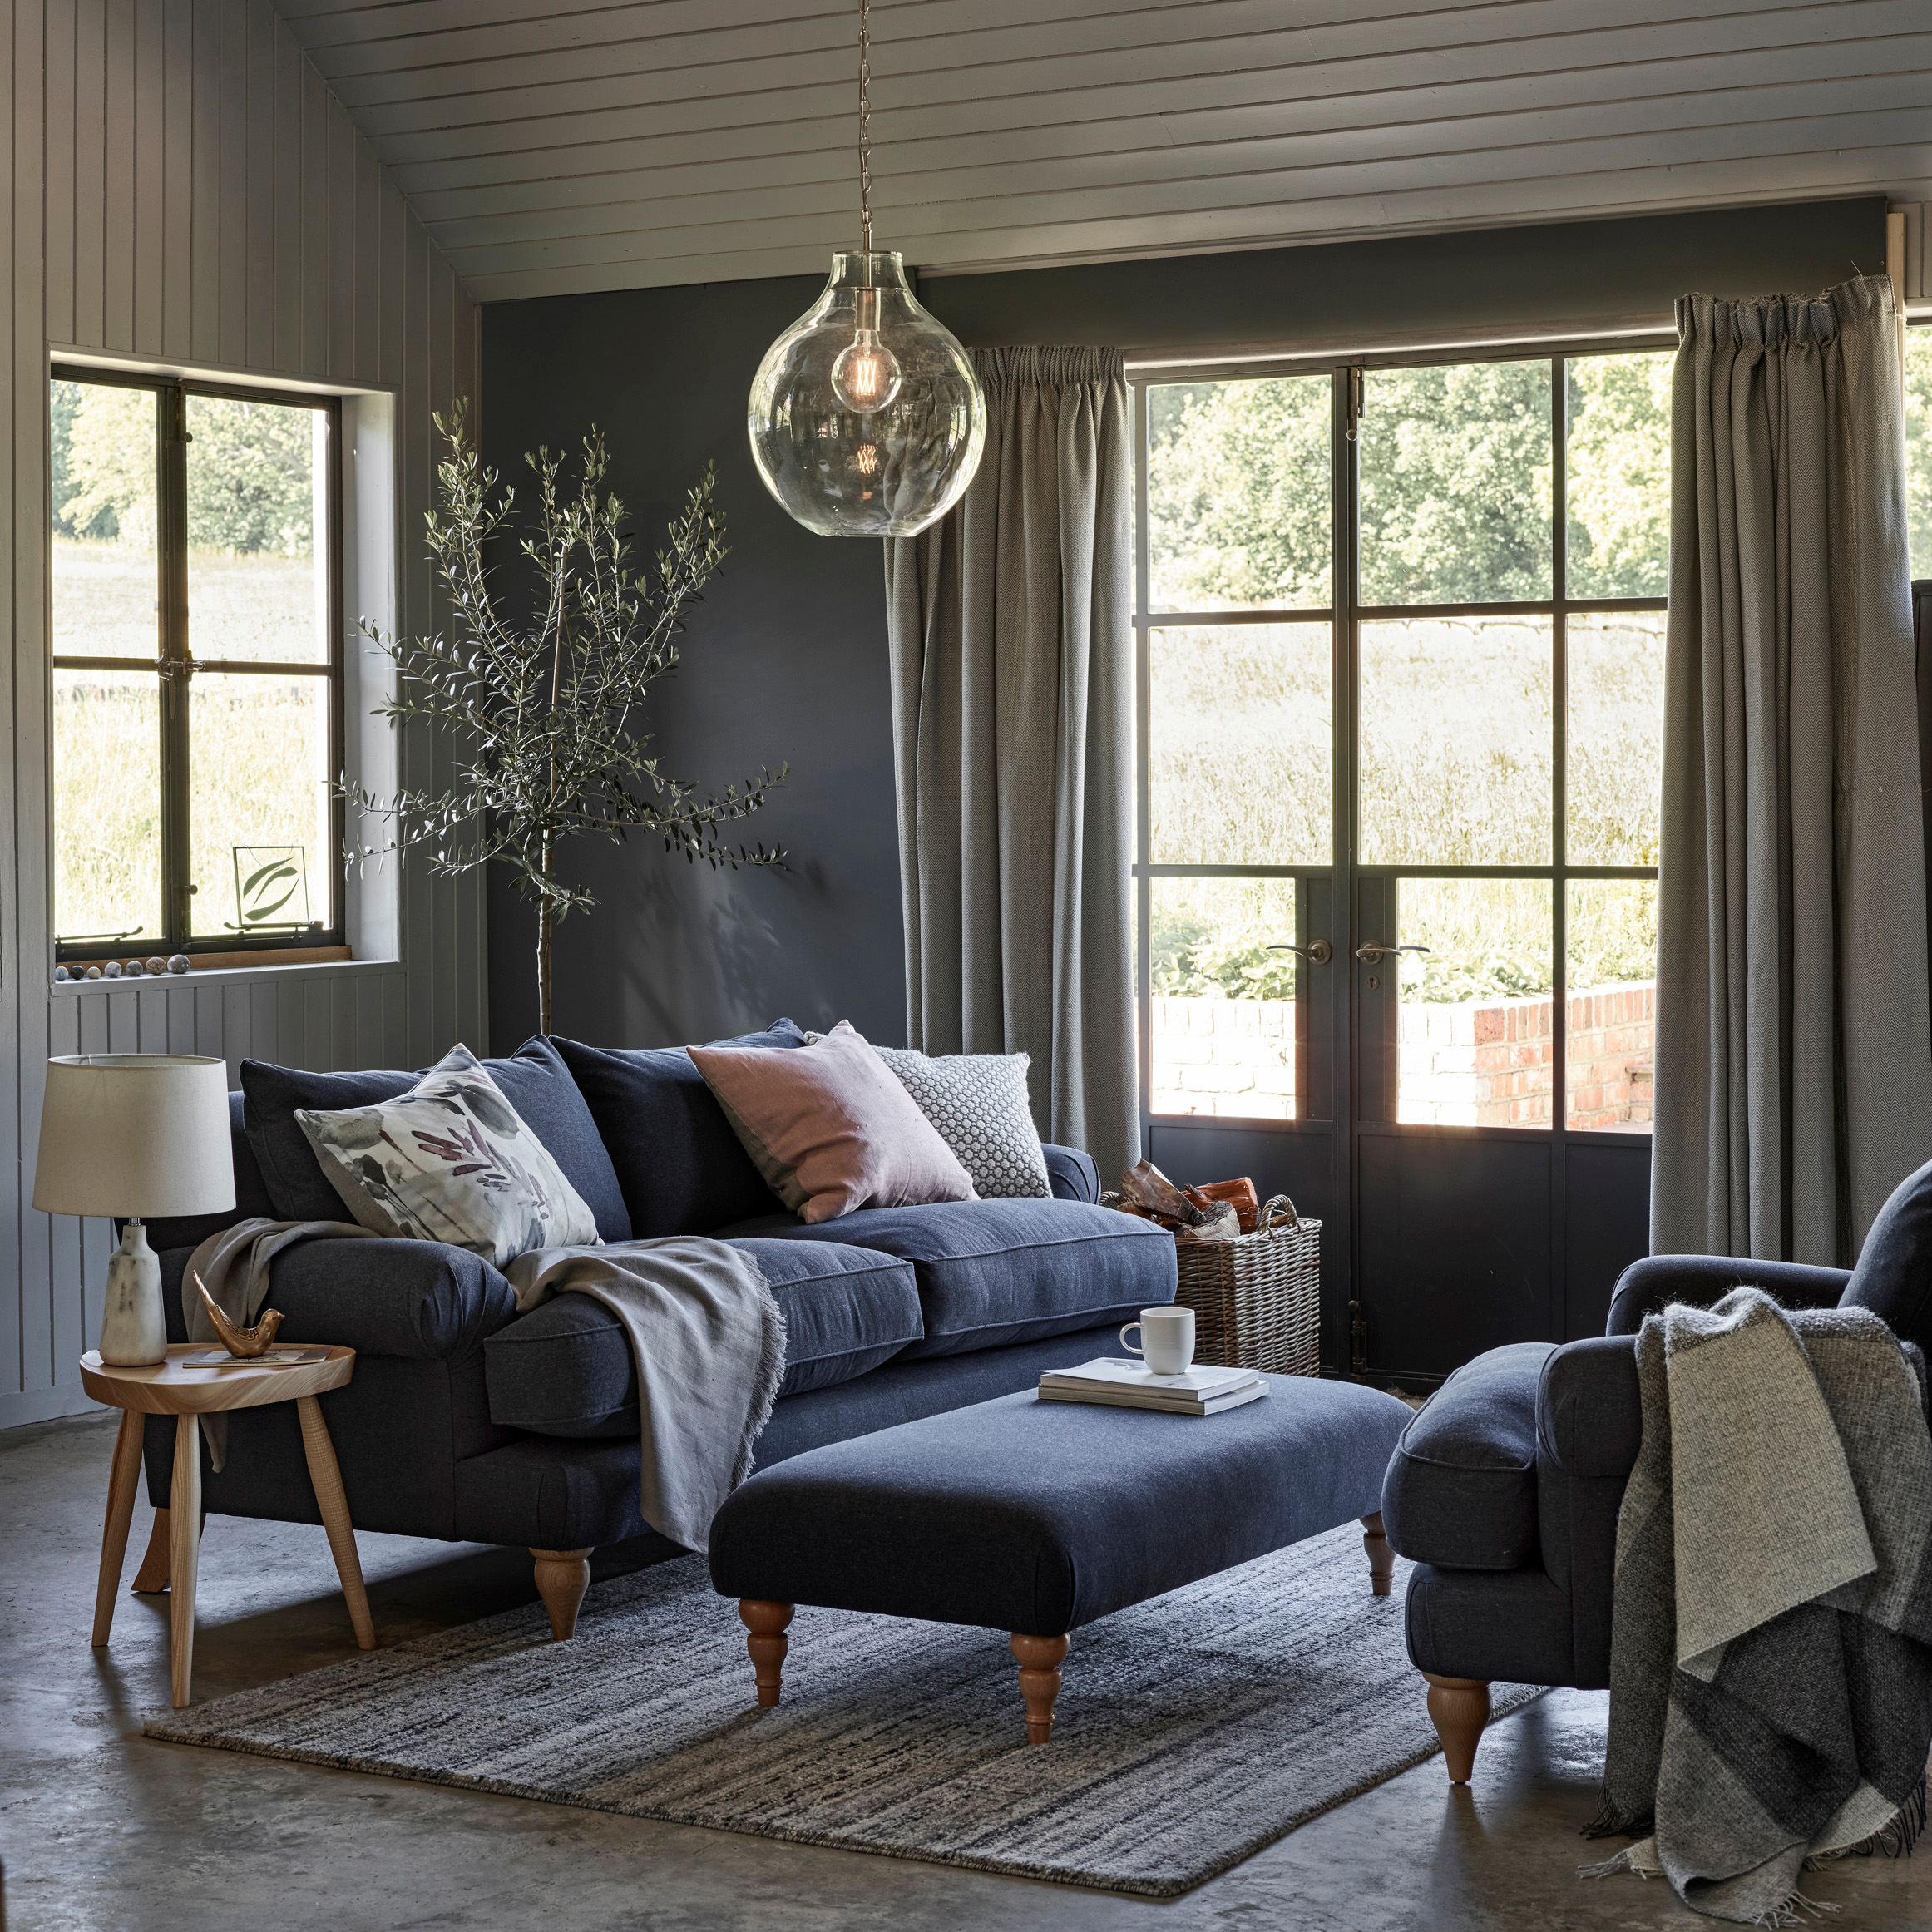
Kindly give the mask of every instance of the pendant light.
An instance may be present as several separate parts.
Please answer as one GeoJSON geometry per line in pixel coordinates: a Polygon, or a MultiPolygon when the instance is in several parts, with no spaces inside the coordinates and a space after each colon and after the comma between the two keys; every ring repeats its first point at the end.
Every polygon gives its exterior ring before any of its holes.
{"type": "Polygon", "coordinates": [[[765,485],[784,509],[806,528],[829,536],[911,536],[929,526],[959,501],[977,468],[986,436],[986,402],[970,358],[955,337],[913,299],[898,252],[873,250],[871,214],[869,0],[860,0],[858,151],[862,250],[834,253],[830,278],[817,303],[773,343],[758,367],[749,400],[748,426],[754,458],[765,485]]]}

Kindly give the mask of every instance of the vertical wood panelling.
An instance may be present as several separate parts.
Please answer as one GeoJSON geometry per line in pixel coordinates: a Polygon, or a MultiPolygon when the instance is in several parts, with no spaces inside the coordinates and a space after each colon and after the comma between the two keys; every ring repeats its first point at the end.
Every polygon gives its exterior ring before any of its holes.
{"type": "MultiPolygon", "coordinates": [[[[395,391],[397,615],[418,630],[434,620],[420,531],[432,477],[429,415],[474,382],[474,310],[359,135],[266,0],[0,0],[0,96],[12,105],[12,192],[0,200],[0,257],[11,264],[12,301],[0,305],[0,364],[7,371],[11,463],[0,462],[0,569],[11,586],[12,649],[0,652],[0,712],[13,734],[10,783],[1,788],[0,928],[0,1426],[85,1407],[72,1362],[96,1332],[111,1224],[34,1214],[28,1205],[46,1057],[51,1052],[153,1050],[220,1056],[234,1077],[247,1056],[316,1068],[425,1063],[459,1036],[484,1045],[482,894],[436,883],[418,867],[403,875],[403,961],[46,990],[49,962],[46,525],[47,345],[395,391]]],[[[446,759],[412,735],[399,759],[410,783],[442,775],[446,759]]]]}

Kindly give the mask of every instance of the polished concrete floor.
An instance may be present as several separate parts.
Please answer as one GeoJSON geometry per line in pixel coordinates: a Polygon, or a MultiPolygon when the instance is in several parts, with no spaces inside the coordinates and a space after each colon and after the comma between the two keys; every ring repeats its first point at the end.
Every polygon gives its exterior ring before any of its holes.
{"type": "MultiPolygon", "coordinates": [[[[1604,1697],[1560,1691],[1496,1727],[1485,1741],[1472,1788],[1452,1791],[1437,1759],[1322,1816],[1185,1898],[1164,1904],[146,1742],[139,1713],[167,1702],[166,1599],[121,1596],[111,1648],[91,1651],[88,1636],[113,1418],[104,1416],[0,1433],[0,1836],[7,1932],[256,1932],[274,1926],[361,1932],[452,1928],[821,1932],[830,1928],[1002,1932],[1594,1932],[1700,1925],[1658,1881],[1578,1880],[1603,1738],[1604,1697]]],[[[195,1692],[199,1700],[352,1655],[353,1642],[321,1529],[215,1518],[203,1548],[195,1692]]],[[[515,1553],[365,1534],[359,1541],[380,1640],[395,1641],[531,1598],[527,1559],[515,1553]]],[[[1910,1861],[1851,1860],[1806,1881],[1842,1932],[1932,1932],[1932,1854],[1910,1861]]],[[[146,1500],[138,1509],[126,1580],[146,1537],[146,1500]]]]}

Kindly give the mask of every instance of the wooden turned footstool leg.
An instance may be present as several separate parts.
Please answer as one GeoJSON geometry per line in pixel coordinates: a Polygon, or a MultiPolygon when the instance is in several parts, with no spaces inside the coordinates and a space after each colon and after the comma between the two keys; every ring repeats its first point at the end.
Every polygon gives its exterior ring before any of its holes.
{"type": "Polygon", "coordinates": [[[1386,1536],[1381,1513],[1377,1511],[1361,1519],[1364,1529],[1363,1544],[1371,1566],[1372,1594],[1380,1597],[1390,1596],[1391,1591],[1395,1556],[1386,1536]]]}
{"type": "Polygon", "coordinates": [[[1064,1634],[1055,1638],[1014,1633],[1010,1638],[1010,1650],[1020,1665],[1019,1681],[1025,1707],[1029,1743],[1043,1744],[1051,1740],[1055,1702],[1062,1685],[1062,1673],[1058,1668],[1067,1654],[1070,1638],[1064,1634]]]}
{"type": "Polygon", "coordinates": [[[1490,1714],[1490,1686],[1487,1681],[1461,1679],[1423,1672],[1428,1683],[1427,1709],[1444,1748],[1446,1766],[1452,1785],[1467,1785],[1470,1780],[1476,1749],[1490,1714]]]}
{"type": "Polygon", "coordinates": [[[762,1708],[775,1707],[780,1701],[783,1664],[788,1650],[788,1640],[783,1633],[796,1613],[794,1605],[759,1599],[741,1599],[738,1612],[748,1631],[746,1648],[754,1668],[758,1703],[762,1708]]]}

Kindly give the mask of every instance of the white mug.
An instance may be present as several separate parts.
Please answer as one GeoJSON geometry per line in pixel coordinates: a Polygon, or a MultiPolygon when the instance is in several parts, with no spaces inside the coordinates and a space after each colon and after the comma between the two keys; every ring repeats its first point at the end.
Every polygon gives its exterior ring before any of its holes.
{"type": "Polygon", "coordinates": [[[1195,1345],[1195,1317],[1193,1309],[1178,1305],[1143,1308],[1138,1321],[1125,1325],[1120,1331],[1120,1345],[1131,1353],[1141,1355],[1152,1373],[1178,1376],[1191,1366],[1195,1345]],[[1139,1345],[1128,1342],[1129,1332],[1140,1331],[1139,1345]]]}

